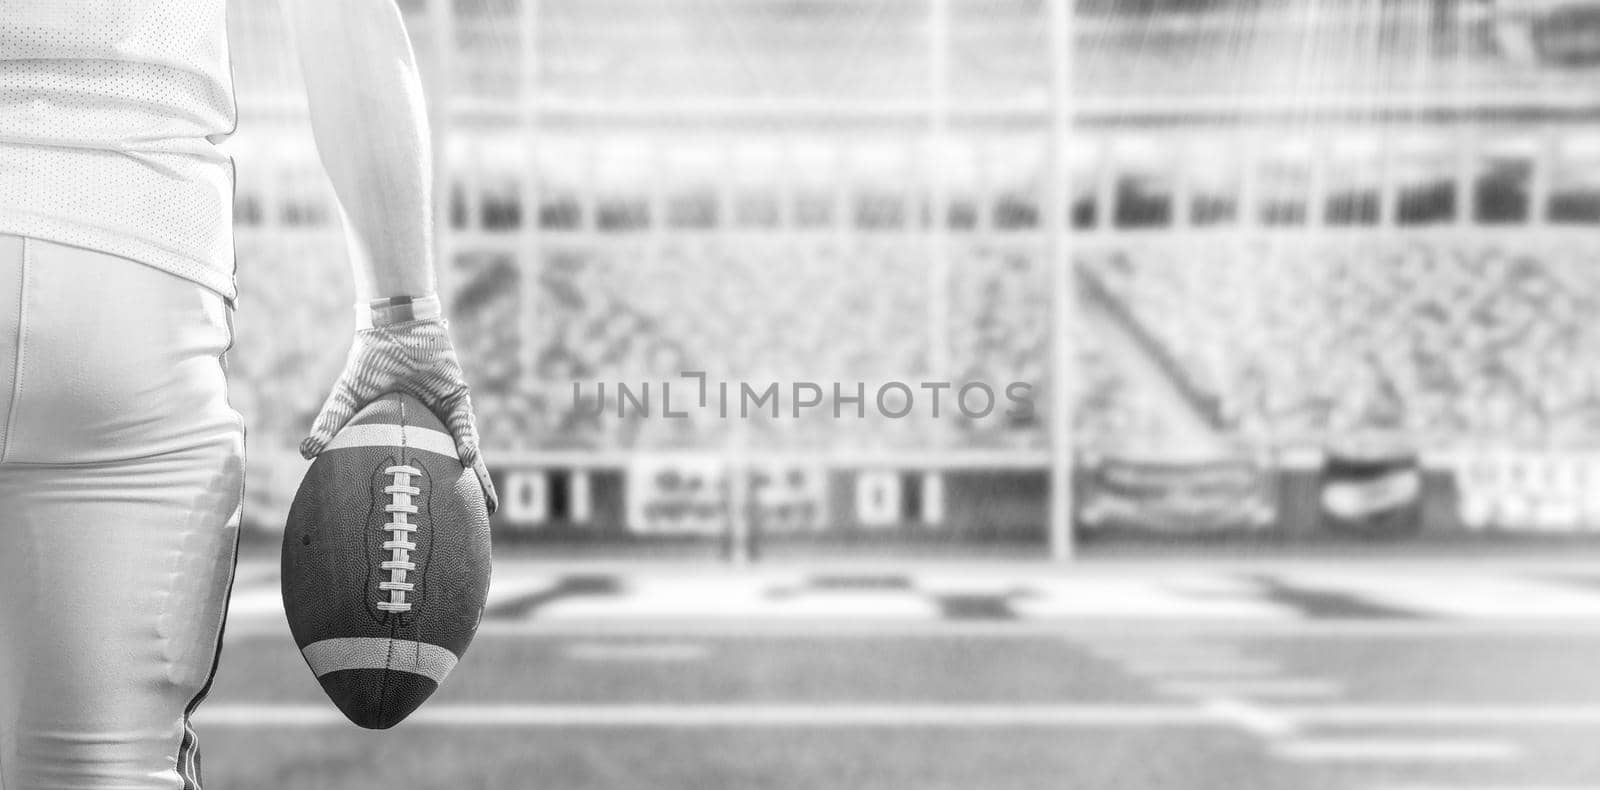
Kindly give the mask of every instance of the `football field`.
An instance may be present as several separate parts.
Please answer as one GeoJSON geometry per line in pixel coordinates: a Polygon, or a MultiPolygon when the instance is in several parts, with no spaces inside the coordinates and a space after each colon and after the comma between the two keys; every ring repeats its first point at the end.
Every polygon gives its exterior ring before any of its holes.
{"type": "Polygon", "coordinates": [[[1048,788],[1600,788],[1600,566],[1527,564],[1480,570],[1397,561],[1351,570],[1330,562],[1221,566],[1143,562],[1004,566],[731,570],[720,567],[499,565],[487,618],[477,642],[440,692],[407,722],[387,732],[359,731],[328,703],[293,647],[274,602],[277,578],[266,564],[242,567],[221,671],[211,698],[196,717],[209,786],[228,788],[1048,788]]]}

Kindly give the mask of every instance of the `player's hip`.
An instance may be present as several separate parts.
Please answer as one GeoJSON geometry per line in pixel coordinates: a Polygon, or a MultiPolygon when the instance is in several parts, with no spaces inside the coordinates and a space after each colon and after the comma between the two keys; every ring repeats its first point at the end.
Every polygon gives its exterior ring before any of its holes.
{"type": "Polygon", "coordinates": [[[232,458],[243,452],[240,416],[228,404],[223,357],[232,342],[231,312],[221,295],[196,283],[126,258],[38,239],[0,234],[0,463],[45,464],[99,463],[198,452],[232,458]]]}
{"type": "Polygon", "coordinates": [[[131,259],[193,281],[232,298],[235,292],[232,211],[235,183],[232,162],[203,138],[173,141],[147,149],[114,149],[20,144],[8,141],[0,130],[0,232],[92,249],[131,259]]]}

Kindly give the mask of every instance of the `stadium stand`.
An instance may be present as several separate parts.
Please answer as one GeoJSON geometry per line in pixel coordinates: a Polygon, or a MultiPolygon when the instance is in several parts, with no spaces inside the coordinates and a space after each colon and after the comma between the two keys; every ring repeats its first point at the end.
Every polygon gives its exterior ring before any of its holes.
{"type": "Polygon", "coordinates": [[[1137,245],[1091,257],[1085,270],[1129,310],[1178,364],[1195,389],[1213,401],[1222,425],[1249,435],[1282,439],[1324,437],[1371,429],[1398,430],[1439,441],[1485,439],[1542,444],[1593,441],[1600,387],[1594,368],[1573,361],[1592,358],[1600,348],[1593,320],[1600,278],[1592,266],[1594,242],[1577,235],[1474,240],[1437,234],[1385,240],[1368,238],[1316,242],[1264,239],[1137,245]]]}
{"type": "MultiPolygon", "coordinates": [[[[1019,474],[1138,441],[1159,448],[1176,422],[1267,452],[1321,447],[1352,434],[1389,433],[1427,450],[1578,447],[1600,438],[1600,382],[1592,231],[1600,221],[1600,148],[1592,142],[1592,73],[1507,57],[1498,6],[1398,0],[1275,3],[1258,0],[1078,0],[1067,91],[1054,93],[1051,43],[1038,1],[712,4],[728,25],[705,24],[706,4],[400,0],[423,70],[439,148],[441,278],[489,450],[519,467],[621,465],[648,454],[735,448],[814,455],[876,452],[907,469],[962,449],[1019,474]],[[681,420],[617,416],[618,385],[652,385],[651,410],[660,414],[660,386],[674,382],[674,409],[695,392],[685,370],[736,383],[861,382],[869,395],[883,381],[1029,382],[1037,409],[1026,417],[832,419],[832,392],[807,416],[736,420],[701,411],[681,420]],[[1069,449],[1048,455],[1052,377],[1068,378],[1075,411],[1069,449]],[[1055,357],[1057,308],[1074,324],[1071,354],[1055,357]],[[1067,289],[1054,276],[1063,261],[1076,264],[1067,289]]],[[[282,22],[258,4],[235,2],[241,108],[239,211],[241,290],[235,400],[251,421],[253,482],[293,478],[297,442],[342,358],[349,299],[335,205],[317,175],[293,63],[280,63],[282,22]]]]}
{"type": "MultiPolygon", "coordinates": [[[[862,420],[831,420],[835,405],[848,416],[854,405],[833,402],[833,382],[849,397],[859,381],[869,395],[889,380],[917,384],[929,378],[928,287],[922,245],[895,241],[815,237],[682,235],[651,249],[639,242],[551,245],[539,265],[539,304],[521,320],[508,300],[457,328],[468,354],[507,358],[519,320],[533,321],[533,389],[504,362],[485,358],[479,384],[486,434],[512,438],[516,446],[612,449],[710,447],[741,439],[779,447],[917,447],[1015,443],[1004,434],[1031,431],[1037,442],[1037,419],[1015,425],[993,420],[882,420],[870,402],[862,420]],[[694,413],[682,421],[598,418],[592,397],[601,382],[609,387],[604,409],[618,409],[615,384],[676,381],[677,410],[694,397],[692,380],[678,379],[684,371],[703,371],[711,382],[816,382],[824,387],[824,403],[795,420],[786,400],[779,418],[731,422],[713,413],[694,413]],[[585,401],[573,403],[572,383],[579,382],[585,401]]],[[[1041,271],[1036,251],[979,248],[953,266],[950,368],[940,381],[1041,381],[1048,322],[1046,294],[1037,286],[1041,271]]],[[[459,293],[514,294],[516,272],[504,258],[475,269],[482,273],[459,293]]]]}

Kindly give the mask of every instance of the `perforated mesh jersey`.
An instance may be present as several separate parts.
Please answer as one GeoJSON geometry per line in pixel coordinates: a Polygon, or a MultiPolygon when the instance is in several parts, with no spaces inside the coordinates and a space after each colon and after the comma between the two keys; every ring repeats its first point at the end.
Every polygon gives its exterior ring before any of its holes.
{"type": "Polygon", "coordinates": [[[291,507],[282,549],[282,591],[290,626],[301,653],[331,699],[356,725],[385,729],[403,720],[432,694],[468,648],[482,615],[490,578],[490,534],[483,492],[474,474],[460,463],[444,425],[414,397],[392,393],[363,409],[311,465],[291,507]]]}
{"type": "Polygon", "coordinates": [[[225,0],[0,0],[0,232],[46,239],[126,257],[160,268],[233,298],[232,208],[233,172],[231,160],[214,145],[234,129],[236,113],[228,50],[225,0]]]}

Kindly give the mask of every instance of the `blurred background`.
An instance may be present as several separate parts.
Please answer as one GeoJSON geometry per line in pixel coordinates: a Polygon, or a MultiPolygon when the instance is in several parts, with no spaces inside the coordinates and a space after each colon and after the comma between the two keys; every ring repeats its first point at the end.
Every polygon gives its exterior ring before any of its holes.
{"type": "Polygon", "coordinates": [[[311,142],[301,84],[276,4],[237,0],[230,22],[240,106],[236,208],[240,286],[232,397],[250,425],[246,552],[218,699],[209,705],[227,786],[451,787],[1409,787],[1600,786],[1600,762],[1580,745],[1600,728],[1600,689],[1584,656],[1600,645],[1600,234],[1600,4],[1590,0],[400,0],[428,93],[437,167],[439,277],[503,504],[494,521],[498,573],[481,647],[409,728],[438,735],[429,747],[345,730],[284,644],[273,565],[286,509],[306,465],[294,451],[344,360],[353,302],[338,209],[311,142]],[[743,417],[716,409],[719,385],[777,388],[779,404],[743,417]],[[819,384],[817,405],[793,411],[796,381],[819,384]],[[1023,385],[1031,409],[1008,409],[1010,386],[1023,385]]]}

